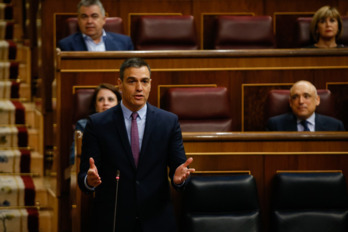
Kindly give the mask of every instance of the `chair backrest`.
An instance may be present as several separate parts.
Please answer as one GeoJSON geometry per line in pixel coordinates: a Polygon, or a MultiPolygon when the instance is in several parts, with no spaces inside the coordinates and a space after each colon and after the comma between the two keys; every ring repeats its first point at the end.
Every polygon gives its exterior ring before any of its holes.
{"type": "MultiPolygon", "coordinates": [[[[80,31],[78,24],[78,20],[76,16],[72,15],[57,15],[56,18],[56,31],[54,32],[55,42],[57,43],[62,39],[70,35],[80,31]]],[[[106,22],[104,26],[105,31],[117,33],[122,34],[124,34],[124,29],[123,22],[122,18],[118,17],[106,17],[106,22]]]]}
{"type": "Polygon", "coordinates": [[[226,232],[232,231],[237,232],[256,232],[260,231],[260,213],[258,201],[256,184],[252,175],[236,175],[234,176],[193,176],[187,186],[184,193],[184,216],[183,225],[184,231],[195,232],[209,232],[213,231],[226,232]]]}
{"type": "Polygon", "coordinates": [[[194,20],[194,16],[172,15],[166,15],[162,16],[156,15],[147,15],[139,17],[137,22],[134,36],[132,35],[134,42],[136,50],[195,50],[199,49],[196,32],[194,20]]]}
{"type": "Polygon", "coordinates": [[[348,47],[348,16],[341,16],[342,20],[342,32],[341,36],[338,41],[339,45],[340,43],[342,44],[346,46],[344,47],[348,47]]]}
{"type": "Polygon", "coordinates": [[[247,49],[270,48],[275,48],[273,30],[272,16],[220,16],[216,18],[215,49],[247,49]]]}
{"type": "MultiPolygon", "coordinates": [[[[289,102],[290,90],[284,90],[274,89],[269,92],[266,100],[265,113],[265,118],[266,120],[271,117],[289,112],[291,112],[291,107],[290,109],[289,102]]],[[[320,105],[316,109],[317,113],[326,115],[331,116],[335,116],[334,101],[332,96],[330,90],[324,89],[318,89],[317,92],[320,97],[320,105]]]]}
{"type": "Polygon", "coordinates": [[[342,173],[338,172],[315,172],[311,173],[278,173],[274,178],[272,220],[273,232],[312,231],[321,232],[332,231],[339,232],[348,231],[348,196],[345,179],[342,173]]]}
{"type": "MultiPolygon", "coordinates": [[[[122,18],[118,17],[106,17],[106,21],[104,26],[104,30],[110,32],[118,33],[123,34],[124,32],[123,22],[122,18]]],[[[78,24],[78,20],[77,17],[71,17],[66,20],[69,34],[73,34],[79,31],[80,31],[78,24]]]]}
{"type": "Polygon", "coordinates": [[[74,116],[73,123],[76,123],[79,119],[86,118],[89,116],[90,112],[90,107],[92,96],[95,90],[94,86],[90,88],[77,88],[75,89],[74,100],[75,101],[74,116]]]}
{"type": "Polygon", "coordinates": [[[295,41],[296,47],[302,48],[300,47],[306,47],[314,43],[314,42],[311,37],[310,28],[312,17],[298,17],[296,21],[296,27],[295,25],[296,30],[295,37],[295,41]]]}
{"type": "MultiPolygon", "coordinates": [[[[310,32],[310,26],[312,18],[313,17],[298,17],[296,21],[296,43],[295,41],[296,47],[305,47],[311,45],[315,43],[312,38],[310,32]]],[[[342,32],[341,36],[337,42],[338,44],[342,44],[346,46],[348,46],[348,16],[342,16],[342,32]]]]}
{"type": "Polygon", "coordinates": [[[232,131],[232,119],[230,115],[230,104],[227,89],[224,87],[211,87],[193,88],[189,87],[187,88],[171,88],[167,91],[164,99],[165,101],[163,108],[178,115],[182,131],[186,132],[191,131],[232,131]]]}

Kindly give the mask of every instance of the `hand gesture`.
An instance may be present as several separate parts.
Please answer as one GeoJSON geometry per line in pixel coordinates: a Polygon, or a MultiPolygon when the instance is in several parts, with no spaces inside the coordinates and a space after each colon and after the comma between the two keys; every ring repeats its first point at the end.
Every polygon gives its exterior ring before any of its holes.
{"type": "Polygon", "coordinates": [[[192,163],[193,162],[193,158],[191,156],[190,158],[186,160],[186,162],[180,165],[176,170],[174,175],[174,179],[173,181],[176,185],[180,185],[181,184],[189,177],[190,173],[192,173],[196,170],[193,168],[188,168],[188,165],[192,163]]]}
{"type": "Polygon", "coordinates": [[[92,158],[89,159],[90,167],[87,173],[87,182],[88,186],[96,188],[94,187],[96,187],[102,183],[101,179],[98,173],[97,167],[95,166],[94,159],[92,158]]]}

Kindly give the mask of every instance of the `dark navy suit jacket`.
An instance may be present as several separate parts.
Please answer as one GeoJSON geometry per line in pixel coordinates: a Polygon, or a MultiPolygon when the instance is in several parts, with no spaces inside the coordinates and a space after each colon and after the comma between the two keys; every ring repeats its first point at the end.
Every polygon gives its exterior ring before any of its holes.
{"type": "Polygon", "coordinates": [[[173,177],[177,167],[186,161],[181,131],[177,116],[148,104],[144,135],[137,168],[135,165],[125,126],[122,108],[120,104],[104,112],[91,115],[87,123],[83,137],[82,154],[78,180],[80,188],[85,192],[89,192],[84,183],[84,179],[89,168],[89,157],[93,157],[102,181],[101,185],[97,186],[95,190],[95,203],[93,223],[97,226],[96,231],[112,232],[116,186],[115,178],[117,170],[120,170],[117,212],[117,221],[116,232],[132,231],[137,219],[141,221],[143,232],[172,232],[176,231],[175,219],[172,205],[170,199],[170,191],[167,168],[169,166],[169,177],[173,177]]]}
{"type": "MultiPolygon", "coordinates": [[[[110,32],[106,32],[106,36],[104,42],[106,51],[113,51],[130,50],[134,50],[133,44],[131,38],[128,36],[120,34],[110,32]]],[[[82,33],[78,32],[65,38],[59,41],[58,45],[61,50],[64,51],[88,51],[84,39],[82,35],[82,33]]]]}
{"type": "MultiPolygon", "coordinates": [[[[296,116],[292,113],[286,113],[288,114],[284,114],[272,117],[268,120],[266,129],[269,131],[297,131],[297,120],[296,116]]],[[[345,129],[343,124],[342,121],[336,119],[331,117],[315,113],[315,131],[344,131],[345,129]]]]}

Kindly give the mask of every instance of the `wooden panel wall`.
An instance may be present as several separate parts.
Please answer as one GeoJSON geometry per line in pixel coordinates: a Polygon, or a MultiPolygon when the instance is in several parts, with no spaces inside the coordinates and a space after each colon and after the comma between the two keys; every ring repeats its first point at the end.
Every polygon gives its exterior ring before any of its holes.
{"type": "MultiPolygon", "coordinates": [[[[292,1],[280,0],[265,0],[261,1],[247,0],[238,1],[222,0],[102,0],[103,3],[110,16],[119,16],[123,18],[126,32],[128,27],[128,13],[175,12],[194,15],[196,21],[197,31],[200,35],[201,24],[200,19],[201,13],[214,12],[252,12],[256,15],[273,15],[274,12],[291,12],[308,11],[312,12],[316,10],[321,6],[327,4],[337,6],[340,11],[344,14],[348,14],[348,2],[345,0],[316,0],[304,1],[298,0],[292,1]]],[[[78,0],[74,1],[64,0],[59,1],[47,0],[28,0],[31,4],[40,5],[40,7],[32,7],[30,18],[38,17],[40,24],[38,35],[40,35],[38,43],[32,42],[30,46],[37,46],[34,44],[39,44],[38,53],[34,53],[39,61],[34,61],[38,66],[39,85],[41,84],[38,97],[41,97],[42,101],[43,112],[45,119],[45,147],[49,147],[53,146],[53,132],[52,123],[54,118],[51,101],[52,97],[52,83],[56,76],[55,71],[54,60],[55,48],[53,36],[53,18],[55,13],[75,13],[78,0]]],[[[290,72],[284,75],[284,71],[279,70],[269,75],[267,69],[261,72],[249,71],[228,70],[220,69],[219,73],[204,71],[204,78],[199,79],[199,83],[206,83],[210,84],[215,81],[219,85],[225,85],[231,87],[238,86],[231,95],[231,99],[241,99],[242,94],[241,83],[256,83],[260,82],[261,78],[267,78],[263,81],[273,83],[282,80],[282,75],[290,76],[288,80],[292,82],[298,79],[296,71],[290,72]],[[221,78],[216,81],[215,76],[222,74],[221,78]]],[[[158,76],[157,80],[154,84],[160,84],[162,79],[166,82],[169,80],[173,83],[179,83],[178,77],[185,77],[179,80],[185,83],[196,83],[198,80],[192,80],[192,70],[180,72],[171,72],[169,76],[167,72],[157,72],[154,77],[158,76]]],[[[94,80],[95,74],[88,74],[88,77],[80,77],[66,84],[64,81],[63,86],[57,86],[61,89],[66,88],[70,91],[70,86],[76,83],[98,84],[100,80],[107,81],[113,83],[114,77],[112,73],[108,72],[97,75],[102,79],[94,80]]],[[[241,101],[237,101],[233,108],[237,123],[233,126],[238,130],[243,129],[237,125],[241,122],[243,117],[240,110],[242,106],[241,101]]],[[[61,221],[59,231],[70,231],[68,219],[61,221]]],[[[312,71],[310,76],[318,75],[316,80],[324,80],[326,77],[318,71],[312,71]]],[[[64,144],[70,143],[71,137],[69,131],[64,139],[64,144]]],[[[333,81],[340,81],[339,76],[332,76],[333,81]]],[[[70,110],[69,105],[59,106],[66,110],[70,110]]],[[[210,63],[207,59],[202,63],[202,67],[210,63]]],[[[157,99],[149,99],[154,104],[156,105],[157,99]]],[[[59,218],[66,218],[63,211],[59,218]]],[[[62,186],[65,191],[68,184],[66,183],[62,186]]],[[[65,130],[61,125],[57,125],[61,130],[65,130]]],[[[239,66],[241,63],[236,62],[234,65],[239,66]]],[[[120,66],[115,61],[115,67],[120,66]]],[[[68,75],[74,76],[77,74],[66,74],[68,75]]],[[[340,74],[336,69],[335,74],[340,74]]],[[[203,73],[195,72],[197,75],[203,73]]],[[[61,181],[65,176],[61,176],[61,181]]],[[[68,122],[72,119],[67,118],[68,122]]],[[[64,118],[58,118],[59,121],[64,118]]],[[[67,199],[62,198],[63,201],[67,199]]]]}
{"type": "MultiPolygon", "coordinates": [[[[335,6],[344,14],[348,13],[348,3],[344,0],[319,0],[321,1],[311,0],[310,2],[298,0],[292,1],[265,0],[261,1],[247,0],[238,1],[222,0],[139,0],[104,0],[103,3],[109,16],[119,16],[123,18],[126,32],[128,27],[128,13],[145,13],[158,12],[163,13],[176,12],[193,15],[196,19],[197,31],[200,35],[201,24],[200,19],[201,13],[216,12],[252,12],[256,15],[272,15],[276,12],[299,12],[303,11],[310,12],[316,11],[320,7],[327,4],[335,6]]],[[[53,34],[53,19],[54,13],[76,13],[76,6],[79,1],[72,1],[66,0],[58,1],[49,0],[40,2],[41,7],[39,12],[30,12],[34,15],[38,14],[42,21],[41,25],[42,43],[42,64],[39,76],[43,81],[42,94],[44,109],[50,111],[52,107],[50,99],[52,94],[51,85],[54,78],[54,72],[53,59],[54,55],[53,34]]],[[[31,0],[33,4],[38,4],[37,1],[31,0]]]]}

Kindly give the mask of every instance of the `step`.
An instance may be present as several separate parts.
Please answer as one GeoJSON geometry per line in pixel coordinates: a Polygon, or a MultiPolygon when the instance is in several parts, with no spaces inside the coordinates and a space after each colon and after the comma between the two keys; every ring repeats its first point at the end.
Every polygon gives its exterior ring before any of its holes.
{"type": "Polygon", "coordinates": [[[23,208],[19,209],[0,209],[0,217],[2,220],[1,225],[2,230],[5,227],[7,232],[17,232],[38,231],[48,232],[53,231],[51,220],[53,216],[52,212],[48,210],[42,210],[34,208],[23,208]],[[30,230],[27,229],[30,228],[30,230]]]}
{"type": "Polygon", "coordinates": [[[31,151],[26,149],[17,150],[19,149],[8,149],[4,150],[0,150],[0,173],[31,173],[37,176],[43,176],[43,165],[44,167],[43,155],[35,151],[31,151]]]}
{"type": "Polygon", "coordinates": [[[8,100],[13,99],[11,100],[19,99],[24,102],[29,102],[31,99],[31,92],[30,85],[26,83],[22,83],[11,80],[0,80],[0,99],[4,100],[6,99],[8,100]]]}
{"type": "Polygon", "coordinates": [[[48,192],[46,187],[44,183],[43,177],[20,176],[18,175],[0,175],[0,207],[18,207],[31,206],[48,207],[48,192]]]}
{"type": "Polygon", "coordinates": [[[43,118],[41,113],[36,108],[34,103],[30,102],[24,102],[17,100],[12,100],[0,99],[0,125],[11,125],[15,124],[20,125],[25,125],[29,128],[41,129],[43,126],[43,118]]]}
{"type": "Polygon", "coordinates": [[[40,129],[39,130],[43,127],[43,117],[40,111],[37,110],[34,103],[32,102],[24,102],[22,103],[25,108],[25,124],[30,128],[40,129]]]}
{"type": "Polygon", "coordinates": [[[43,140],[42,137],[42,133],[40,133],[38,129],[28,128],[24,126],[18,126],[7,125],[3,126],[0,126],[0,149],[3,148],[16,148],[18,147],[25,148],[29,146],[32,150],[38,151],[39,153],[43,154],[43,148],[42,144],[43,140]]]}
{"type": "Polygon", "coordinates": [[[32,128],[28,128],[28,145],[30,148],[31,149],[36,151],[42,154],[43,154],[43,144],[42,146],[43,140],[43,134],[42,130],[41,132],[37,129],[32,128]]]}

